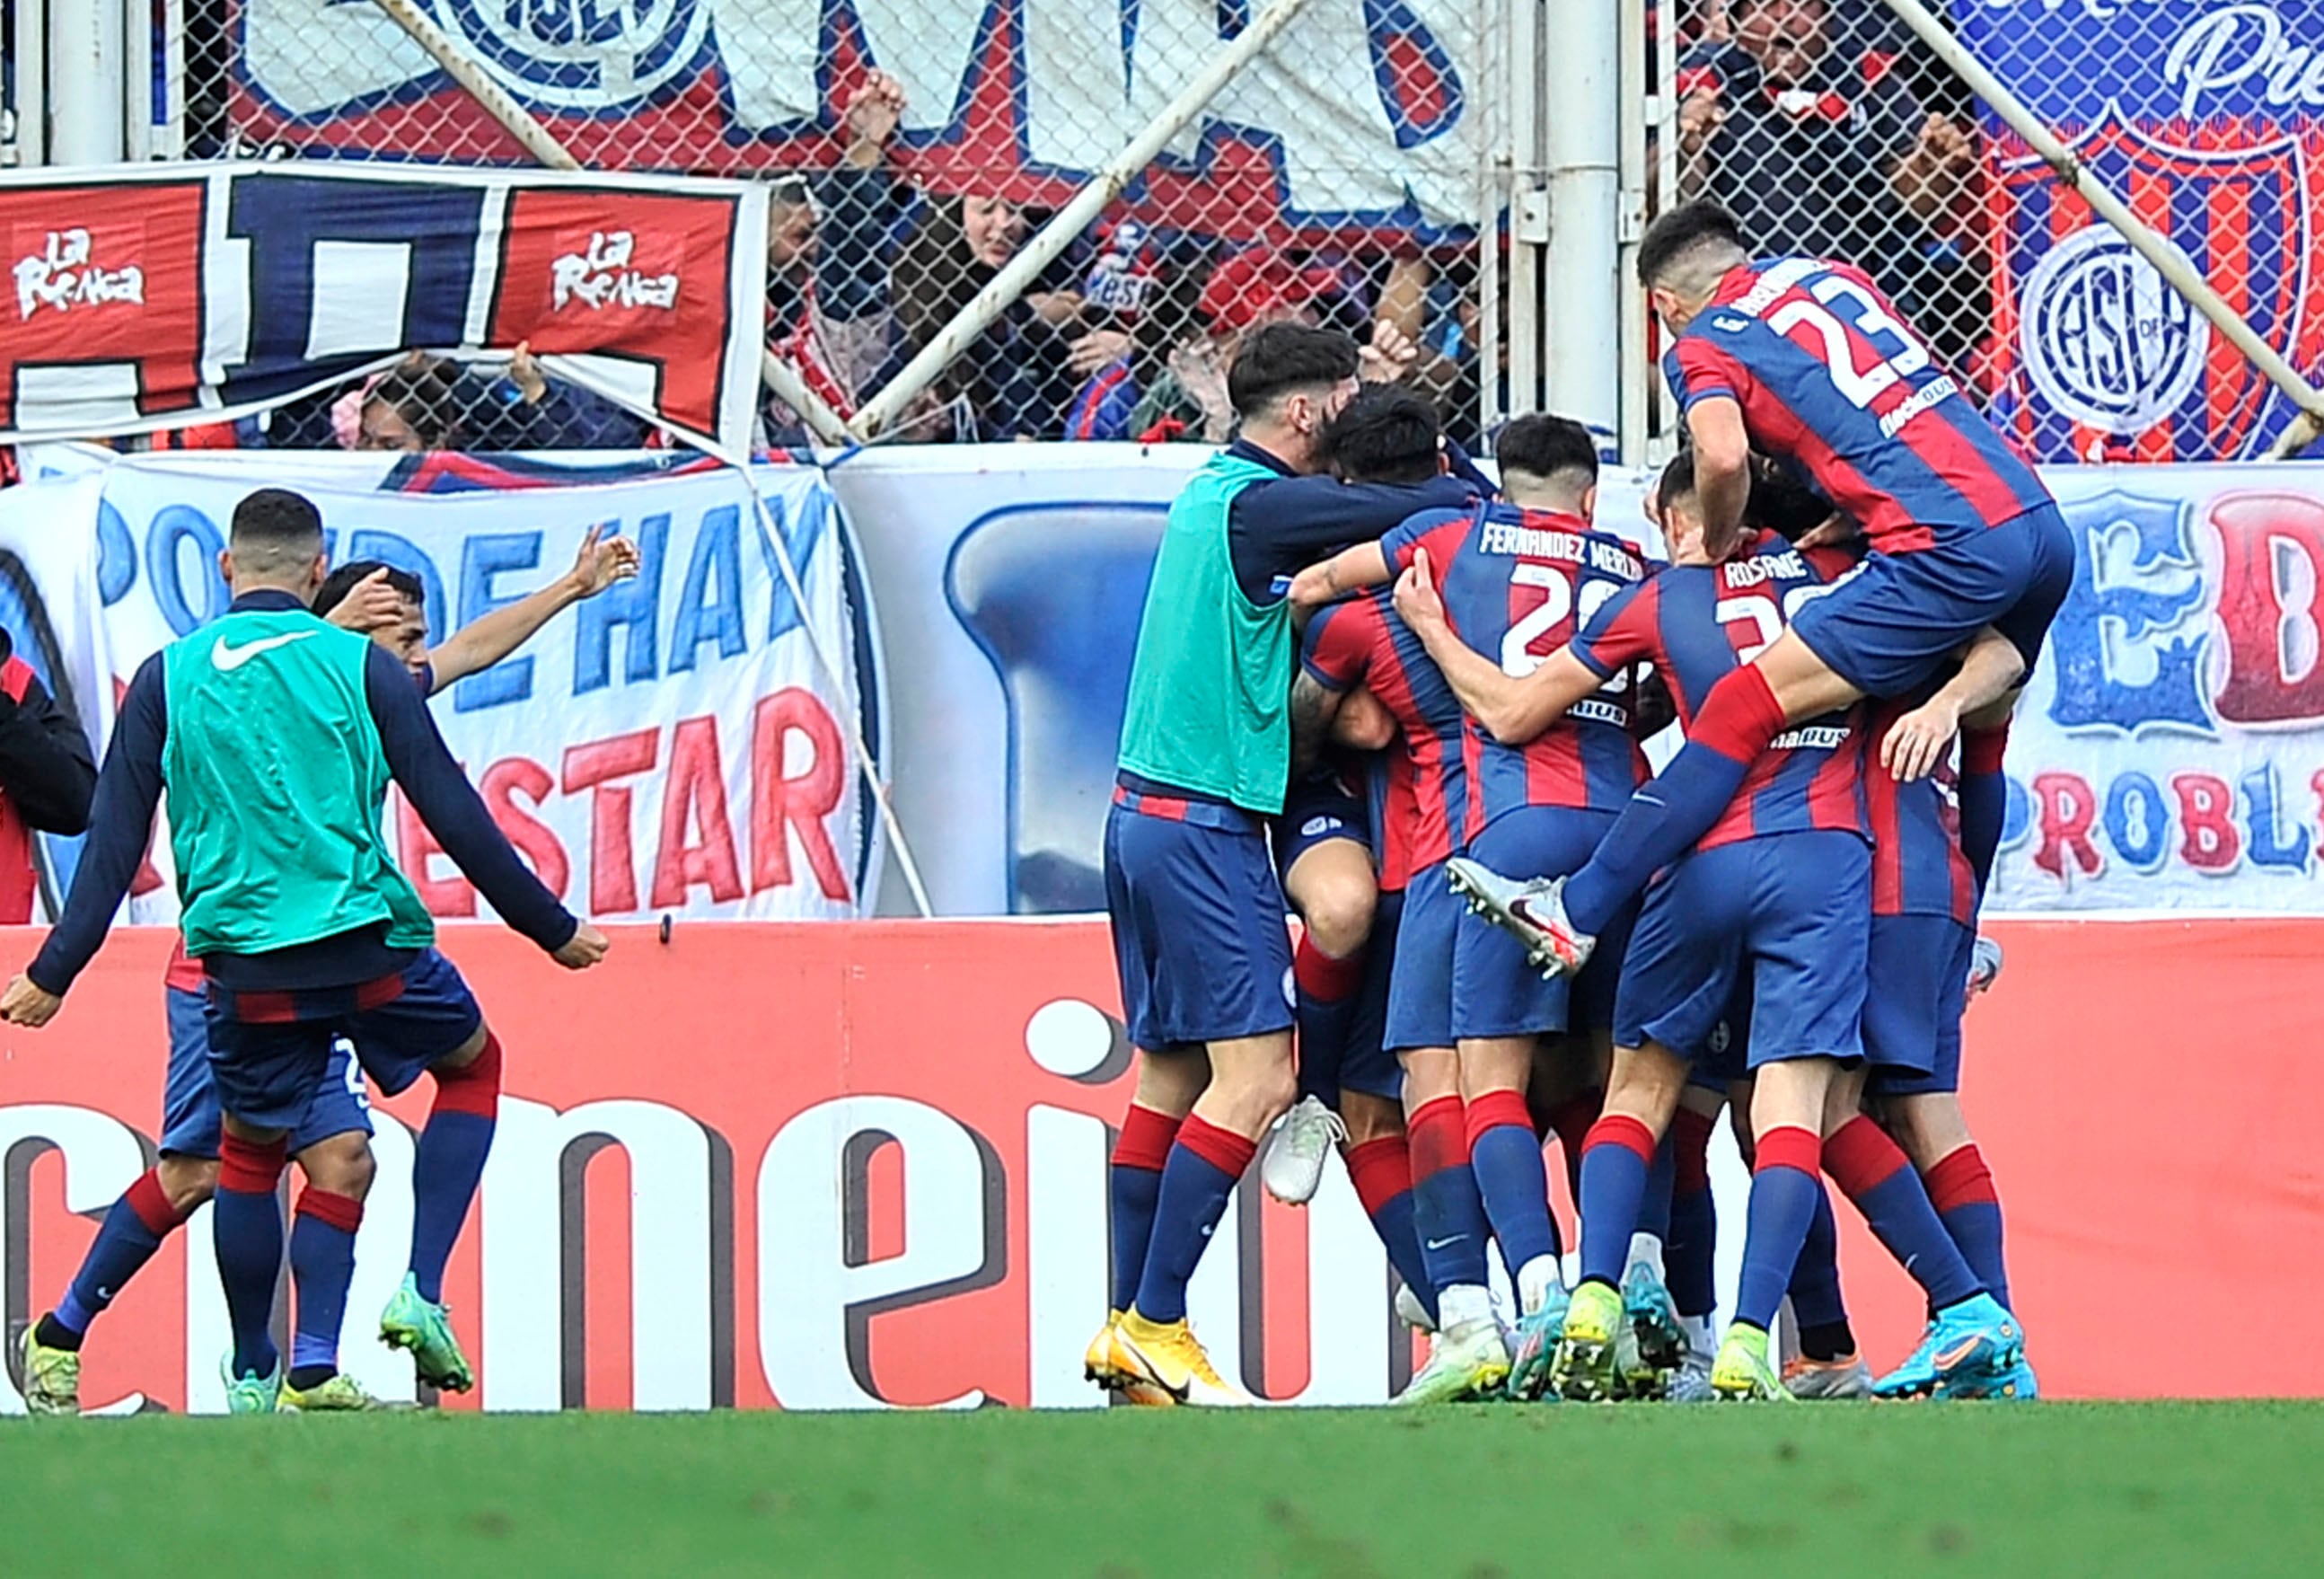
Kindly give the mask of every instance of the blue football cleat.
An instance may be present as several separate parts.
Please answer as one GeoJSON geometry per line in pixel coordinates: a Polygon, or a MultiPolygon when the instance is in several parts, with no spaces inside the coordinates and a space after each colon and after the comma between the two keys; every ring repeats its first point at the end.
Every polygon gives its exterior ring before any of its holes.
{"type": "Polygon", "coordinates": [[[1990,1386],[2023,1362],[2023,1332],[2013,1316],[1987,1295],[1981,1294],[1940,1311],[1925,1331],[1920,1344],[1901,1366],[1875,1383],[1873,1395],[1883,1399],[1933,1396],[1978,1396],[1972,1390],[1990,1386]]]}

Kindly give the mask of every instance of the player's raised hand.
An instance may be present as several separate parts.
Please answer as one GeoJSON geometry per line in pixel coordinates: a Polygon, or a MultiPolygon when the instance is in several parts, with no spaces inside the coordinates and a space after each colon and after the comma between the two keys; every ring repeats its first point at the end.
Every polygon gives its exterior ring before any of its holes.
{"type": "Polygon", "coordinates": [[[27,975],[19,973],[0,996],[0,1020],[31,1029],[38,1029],[46,1025],[61,1008],[63,1000],[33,983],[27,975]]]}
{"type": "Polygon", "coordinates": [[[1395,383],[1406,378],[1416,365],[1419,355],[1417,346],[1396,326],[1383,319],[1375,322],[1368,344],[1360,348],[1359,378],[1364,383],[1395,383]]]}
{"type": "Polygon", "coordinates": [[[397,625],[403,619],[404,597],[387,583],[388,568],[384,566],[362,578],[326,617],[327,622],[354,633],[365,635],[397,625]]]}
{"type": "Polygon", "coordinates": [[[594,597],[617,582],[637,577],[641,564],[640,551],[635,542],[622,536],[606,537],[604,524],[593,525],[586,535],[569,577],[579,598],[594,597]]]}
{"type": "Polygon", "coordinates": [[[1959,729],[1959,708],[1941,693],[1899,719],[1881,743],[1882,764],[1898,783],[1916,781],[1932,772],[1942,760],[1959,729]]]}
{"type": "Polygon", "coordinates": [[[1427,550],[1422,547],[1415,549],[1414,562],[1397,580],[1393,596],[1397,614],[1418,633],[1444,626],[1444,609],[1434,580],[1433,568],[1427,550]]]}
{"type": "Polygon", "coordinates": [[[580,923],[572,937],[551,956],[556,962],[568,970],[586,970],[602,962],[610,950],[610,941],[601,930],[585,921],[580,923]]]}

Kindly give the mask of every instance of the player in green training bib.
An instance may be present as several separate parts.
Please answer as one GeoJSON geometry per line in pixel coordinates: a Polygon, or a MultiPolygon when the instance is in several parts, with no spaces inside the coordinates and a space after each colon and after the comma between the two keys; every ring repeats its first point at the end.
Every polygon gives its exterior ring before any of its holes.
{"type": "Polygon", "coordinates": [[[1286,909],[1264,824],[1283,810],[1292,755],[1288,708],[1295,639],[1284,589],[1292,572],[1432,503],[1461,503],[1467,488],[1448,481],[1448,498],[1432,501],[1405,486],[1344,483],[1323,475],[1326,426],[1356,393],[1365,356],[1344,333],[1278,323],[1248,339],[1228,376],[1241,433],[1186,485],[1172,506],[1156,559],[1132,668],[1114,796],[1104,838],[1105,884],[1123,999],[1141,1069],[1112,1169],[1113,1315],[1086,1356],[1091,1379],[1139,1400],[1236,1407],[1252,1400],[1219,1375],[1185,1324],[1185,1285],[1261,1135],[1290,1106],[1295,1090],[1286,909]]]}
{"type": "MultiPolygon", "coordinates": [[[[61,917],[37,956],[0,998],[0,1018],[32,1028],[46,1023],[100,944],[139,864],[156,808],[166,790],[186,946],[206,972],[211,1070],[224,1115],[212,1224],[235,1344],[224,1368],[232,1412],[271,1412],[283,1393],[283,1364],[269,1330],[284,1246],[275,1193],[287,1150],[340,1036],[352,1042],[365,1070],[392,1095],[429,1073],[438,1094],[414,1157],[413,1273],[383,1317],[383,1337],[412,1352],[421,1380],[459,1390],[473,1382],[435,1286],[481,1177],[496,1119],[500,1049],[460,974],[432,947],[433,924],[384,846],[380,817],[388,781],[398,782],[431,835],[509,924],[574,970],[602,959],[607,940],[567,913],[521,863],[446,749],[405,665],[380,644],[318,620],[307,607],[326,569],[320,517],[305,498],[266,489],[241,502],[220,566],[234,596],[226,614],[146,660],[125,692],[97,787],[90,838],[61,917]]],[[[355,1203],[310,1202],[301,1196],[300,1235],[339,1234],[351,1257],[355,1203]]]]}

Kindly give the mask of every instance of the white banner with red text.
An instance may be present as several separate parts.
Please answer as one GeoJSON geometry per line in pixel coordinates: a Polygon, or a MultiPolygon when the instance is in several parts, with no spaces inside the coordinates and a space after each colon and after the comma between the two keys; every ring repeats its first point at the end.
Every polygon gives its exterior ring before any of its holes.
{"type": "MultiPolygon", "coordinates": [[[[447,688],[433,706],[439,727],[513,845],[572,910],[597,920],[679,916],[825,919],[858,915],[874,888],[881,851],[847,742],[851,717],[877,749],[879,713],[872,630],[852,544],[820,472],[770,465],[744,475],[706,463],[670,461],[565,467],[447,457],[218,453],[117,459],[78,478],[59,476],[0,492],[0,617],[36,670],[101,734],[119,691],[144,658],[225,610],[228,595],[216,566],[235,502],[258,485],[294,485],[320,506],[334,562],[377,559],[412,573],[421,583],[431,642],[563,575],[592,526],[632,537],[641,554],[641,574],[558,614],[515,656],[447,688]],[[770,521],[801,578],[805,605],[785,579],[770,521]]],[[[482,904],[398,796],[391,798],[391,835],[434,914],[478,915],[482,904]]],[[[164,923],[176,914],[164,837],[132,894],[132,919],[164,923]]],[[[43,887],[51,905],[70,873],[76,841],[43,840],[43,887]]]]}

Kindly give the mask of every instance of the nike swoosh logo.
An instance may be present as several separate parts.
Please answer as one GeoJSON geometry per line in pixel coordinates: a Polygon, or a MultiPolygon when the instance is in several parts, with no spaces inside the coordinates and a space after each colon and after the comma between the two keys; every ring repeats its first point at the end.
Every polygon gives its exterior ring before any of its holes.
{"type": "Polygon", "coordinates": [[[1138,1369],[1148,1381],[1173,1398],[1176,1404],[1186,1405],[1191,1393],[1191,1375],[1185,1382],[1174,1386],[1160,1375],[1157,1367],[1133,1346],[1124,1344],[1138,1369]]]}
{"type": "Polygon", "coordinates": [[[232,672],[262,654],[309,638],[318,633],[313,630],[301,630],[260,639],[240,646],[232,646],[222,634],[214,643],[211,658],[214,668],[220,672],[232,672]]]}
{"type": "Polygon", "coordinates": [[[1948,1349],[1936,1352],[1932,1356],[1932,1365],[1940,1371],[1950,1370],[1965,1359],[1978,1348],[1982,1341],[1975,1336],[1962,1340],[1959,1344],[1948,1349]]]}
{"type": "Polygon", "coordinates": [[[1425,1248],[1432,1252],[1462,1242],[1468,1236],[1464,1235],[1455,1235],[1441,1240],[1430,1240],[1425,1242],[1425,1248]]]}

